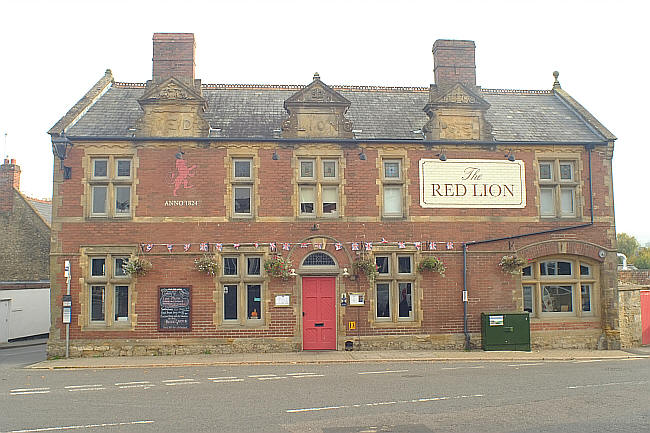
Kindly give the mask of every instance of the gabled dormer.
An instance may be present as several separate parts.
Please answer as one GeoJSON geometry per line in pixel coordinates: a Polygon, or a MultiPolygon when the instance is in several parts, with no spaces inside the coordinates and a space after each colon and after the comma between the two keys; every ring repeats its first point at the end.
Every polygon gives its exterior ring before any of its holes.
{"type": "Polygon", "coordinates": [[[431,86],[429,102],[425,105],[424,110],[430,119],[424,127],[424,131],[428,139],[473,140],[492,140],[492,127],[485,119],[485,114],[491,105],[480,95],[478,88],[472,89],[461,83],[457,83],[441,91],[437,86],[431,86]]]}
{"type": "Polygon", "coordinates": [[[282,136],[286,138],[353,138],[351,121],[344,117],[351,103],[348,100],[321,81],[318,73],[315,73],[311,83],[285,100],[284,107],[289,116],[282,124],[282,136]]]}
{"type": "Polygon", "coordinates": [[[207,137],[209,132],[209,125],[203,115],[207,104],[202,95],[201,81],[194,78],[194,38],[192,34],[172,34],[155,33],[154,38],[153,71],[153,78],[147,82],[144,94],[138,101],[144,113],[138,120],[136,124],[136,135],[147,137],[207,137]]]}

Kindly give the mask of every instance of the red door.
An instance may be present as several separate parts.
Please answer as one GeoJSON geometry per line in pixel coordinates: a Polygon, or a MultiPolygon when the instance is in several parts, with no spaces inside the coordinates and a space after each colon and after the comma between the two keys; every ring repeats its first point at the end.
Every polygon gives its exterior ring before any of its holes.
{"type": "Polygon", "coordinates": [[[642,345],[650,345],[650,291],[640,291],[641,301],[641,314],[642,336],[642,345]]]}
{"type": "Polygon", "coordinates": [[[336,350],[336,312],[335,277],[303,277],[302,282],[303,332],[303,350],[336,350]]]}

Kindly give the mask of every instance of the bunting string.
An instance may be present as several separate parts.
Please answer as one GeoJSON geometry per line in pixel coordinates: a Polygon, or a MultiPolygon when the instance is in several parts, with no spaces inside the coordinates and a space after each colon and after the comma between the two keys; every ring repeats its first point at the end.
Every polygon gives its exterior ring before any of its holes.
{"type": "Polygon", "coordinates": [[[315,250],[325,250],[332,245],[335,251],[343,249],[344,245],[348,245],[352,251],[372,251],[376,245],[387,246],[394,246],[400,249],[405,249],[411,245],[418,251],[427,251],[453,250],[461,243],[450,241],[404,241],[402,240],[391,242],[382,237],[380,241],[358,241],[325,243],[295,242],[242,242],[224,243],[220,242],[170,243],[140,243],[140,250],[145,253],[153,252],[156,247],[164,247],[170,253],[182,248],[183,252],[191,252],[193,246],[198,246],[198,251],[203,252],[209,252],[211,251],[222,252],[224,247],[231,247],[237,250],[244,246],[258,249],[267,247],[273,253],[278,253],[278,246],[283,251],[289,251],[293,246],[301,248],[312,248],[315,250]]]}

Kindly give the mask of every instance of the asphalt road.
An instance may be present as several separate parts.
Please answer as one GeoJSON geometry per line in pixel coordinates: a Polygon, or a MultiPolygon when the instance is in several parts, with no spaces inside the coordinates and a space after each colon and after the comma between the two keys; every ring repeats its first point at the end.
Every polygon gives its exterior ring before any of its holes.
{"type": "Polygon", "coordinates": [[[382,363],[318,365],[213,366],[141,369],[37,371],[20,368],[24,360],[38,362],[40,354],[33,348],[0,350],[0,432],[86,431],[91,432],[135,432],[180,431],[215,432],[313,432],[340,433],[363,432],[561,432],[650,432],[650,359],[599,361],[535,362],[382,363]]]}

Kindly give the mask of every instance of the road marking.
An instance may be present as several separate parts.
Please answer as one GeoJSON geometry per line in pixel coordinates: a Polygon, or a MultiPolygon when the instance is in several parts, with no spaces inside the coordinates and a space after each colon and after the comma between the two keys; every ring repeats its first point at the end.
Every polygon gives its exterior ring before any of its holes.
{"type": "Polygon", "coordinates": [[[146,389],[157,386],[154,384],[136,384],[132,385],[125,385],[117,386],[121,389],[138,388],[141,388],[146,389]]]}
{"type": "Polygon", "coordinates": [[[605,361],[602,359],[595,359],[591,360],[581,360],[573,361],[573,363],[585,363],[600,362],[605,361]]]}
{"type": "Polygon", "coordinates": [[[209,377],[206,379],[211,380],[222,380],[233,379],[237,379],[237,377],[233,376],[226,376],[224,377],[209,377]]]}
{"type": "Polygon", "coordinates": [[[284,377],[280,376],[280,377],[275,376],[273,377],[259,377],[256,379],[261,380],[276,380],[285,379],[288,377],[284,377]]]}
{"type": "Polygon", "coordinates": [[[142,424],[150,424],[155,422],[151,420],[144,420],[142,421],[121,422],[111,423],[94,424],[82,425],[75,425],[56,427],[47,427],[31,429],[15,430],[10,431],[6,433],[30,433],[34,432],[57,431],[71,429],[81,429],[88,428],[107,427],[142,424]]]}
{"type": "Polygon", "coordinates": [[[150,382],[148,381],[135,381],[131,382],[127,382],[119,383],[115,383],[115,386],[135,385],[141,385],[150,384],[150,382]]]}
{"type": "Polygon", "coordinates": [[[250,375],[247,377],[252,378],[271,377],[278,376],[275,374],[261,374],[259,375],[250,375]]]}
{"type": "Polygon", "coordinates": [[[318,407],[294,409],[289,409],[284,412],[288,413],[294,413],[311,412],[329,410],[350,408],[371,407],[387,405],[417,403],[439,401],[464,398],[477,398],[484,397],[483,393],[473,395],[464,395],[452,397],[436,397],[422,398],[410,400],[390,401],[383,402],[363,403],[335,406],[318,407]]]}
{"type": "Polygon", "coordinates": [[[443,367],[440,369],[444,370],[448,370],[465,369],[481,369],[485,367],[483,366],[473,366],[471,367],[443,367]]]}
{"type": "Polygon", "coordinates": [[[76,392],[89,391],[93,391],[104,390],[107,388],[103,387],[96,387],[94,388],[82,388],[72,389],[68,389],[69,392],[76,392]]]}
{"type": "Polygon", "coordinates": [[[358,372],[357,374],[361,375],[370,374],[382,374],[393,373],[408,372],[408,370],[385,370],[381,371],[376,371],[358,372]]]}
{"type": "Polygon", "coordinates": [[[11,391],[10,394],[12,396],[20,395],[39,394],[43,394],[50,393],[50,391],[48,390],[40,390],[36,391],[17,391],[15,392],[11,391]]]}
{"type": "Polygon", "coordinates": [[[63,388],[67,389],[71,389],[90,388],[96,388],[104,386],[101,384],[95,384],[93,385],[78,385],[66,386],[63,388]]]}
{"type": "Polygon", "coordinates": [[[524,363],[520,364],[510,364],[507,366],[512,367],[531,366],[533,366],[544,365],[542,364],[544,363],[524,363]]]}
{"type": "Polygon", "coordinates": [[[304,377],[325,377],[325,375],[323,374],[297,374],[293,376],[290,377],[295,377],[299,378],[304,377]]]}
{"type": "Polygon", "coordinates": [[[214,379],[213,382],[215,383],[234,382],[241,382],[245,380],[241,378],[233,378],[231,379],[214,379]]]}
{"type": "Polygon", "coordinates": [[[167,386],[185,385],[188,384],[200,384],[201,382],[191,378],[188,378],[184,379],[177,379],[163,380],[162,382],[167,386]]]}
{"type": "Polygon", "coordinates": [[[44,388],[28,388],[14,389],[9,391],[12,392],[24,392],[37,391],[41,391],[50,390],[49,386],[44,388]]]}
{"type": "Polygon", "coordinates": [[[598,387],[610,386],[623,385],[635,385],[646,384],[649,382],[647,381],[640,381],[636,382],[618,382],[599,384],[593,384],[581,385],[569,386],[566,388],[571,389],[585,388],[598,387]]]}

